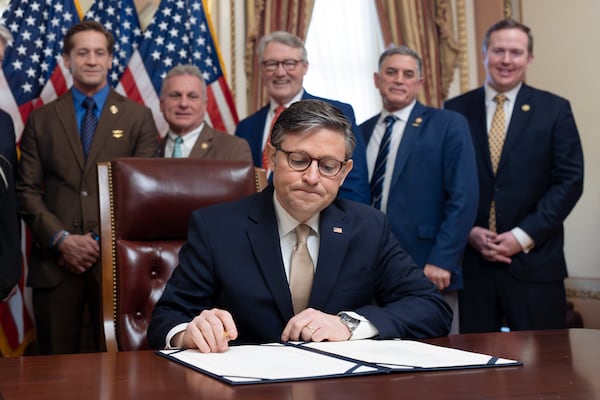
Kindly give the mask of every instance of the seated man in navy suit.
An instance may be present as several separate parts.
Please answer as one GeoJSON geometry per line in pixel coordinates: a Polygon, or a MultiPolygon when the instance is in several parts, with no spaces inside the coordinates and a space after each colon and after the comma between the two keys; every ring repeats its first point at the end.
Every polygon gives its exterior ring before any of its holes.
{"type": "Polygon", "coordinates": [[[295,102],[308,99],[317,99],[330,103],[339,109],[349,120],[356,140],[356,145],[352,158],[354,162],[354,167],[340,189],[339,193],[341,197],[362,202],[366,204],[370,204],[370,197],[364,141],[356,124],[354,112],[352,105],[333,100],[316,97],[306,92],[303,87],[303,79],[308,70],[307,52],[302,40],[293,34],[281,30],[262,37],[257,52],[257,66],[260,70],[263,84],[266,91],[270,97],[270,102],[255,113],[241,121],[236,129],[235,134],[247,140],[251,148],[254,163],[258,167],[268,168],[265,152],[273,124],[280,112],[295,102]]]}
{"type": "Polygon", "coordinates": [[[259,343],[277,341],[339,341],[374,337],[387,338],[423,338],[447,335],[453,314],[434,285],[401,247],[391,232],[385,215],[372,207],[338,197],[337,193],[353,166],[352,154],[356,143],[349,122],[337,108],[319,100],[307,100],[295,103],[282,113],[274,126],[271,143],[267,146],[269,166],[273,172],[273,183],[261,192],[238,201],[195,210],[190,220],[188,237],[179,254],[179,263],[156,306],[148,332],[149,343],[155,348],[175,347],[198,348],[203,352],[225,351],[230,343],[259,343]],[[301,230],[308,234],[307,239],[299,239],[301,230]]]}

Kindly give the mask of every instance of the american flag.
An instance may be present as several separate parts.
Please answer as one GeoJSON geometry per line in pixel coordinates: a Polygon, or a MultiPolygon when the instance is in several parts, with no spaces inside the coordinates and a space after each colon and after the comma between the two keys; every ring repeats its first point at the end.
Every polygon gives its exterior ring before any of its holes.
{"type": "Polygon", "coordinates": [[[19,140],[24,124],[31,109],[53,99],[67,90],[71,83],[69,74],[62,70],[62,39],[68,28],[80,21],[76,5],[73,1],[37,0],[21,0],[11,2],[0,18],[0,23],[8,28],[12,34],[15,41],[7,47],[3,67],[3,71],[0,75],[0,107],[12,115],[19,140]],[[3,95],[8,93],[13,95],[3,95]]]}
{"type": "MultiPolygon", "coordinates": [[[[233,133],[238,122],[238,118],[233,99],[224,75],[221,58],[216,45],[214,31],[207,16],[204,0],[162,0],[150,24],[143,35],[143,39],[137,52],[133,55],[129,65],[131,75],[124,75],[121,82],[128,96],[132,98],[137,97],[153,110],[156,119],[160,117],[158,96],[163,78],[170,68],[180,64],[194,64],[201,70],[207,85],[208,106],[206,119],[215,128],[226,132],[233,133]],[[149,85],[154,90],[148,90],[149,85]]],[[[157,125],[161,134],[166,133],[166,123],[158,121],[157,125]]]]}

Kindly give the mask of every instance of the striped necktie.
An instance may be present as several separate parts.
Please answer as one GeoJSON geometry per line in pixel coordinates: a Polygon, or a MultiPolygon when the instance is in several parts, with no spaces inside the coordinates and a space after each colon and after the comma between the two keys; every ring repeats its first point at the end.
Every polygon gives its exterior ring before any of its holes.
{"type": "Polygon", "coordinates": [[[83,102],[83,106],[86,110],[82,121],[81,128],[81,136],[82,148],[84,153],[84,157],[87,159],[93,140],[98,120],[94,112],[94,109],[96,105],[93,97],[86,97],[83,102]]]}
{"type": "Polygon", "coordinates": [[[383,185],[385,176],[387,159],[390,148],[391,136],[394,123],[399,119],[395,116],[390,114],[384,120],[386,126],[384,134],[381,140],[370,183],[370,187],[372,199],[372,206],[381,210],[383,190],[383,185]]]}

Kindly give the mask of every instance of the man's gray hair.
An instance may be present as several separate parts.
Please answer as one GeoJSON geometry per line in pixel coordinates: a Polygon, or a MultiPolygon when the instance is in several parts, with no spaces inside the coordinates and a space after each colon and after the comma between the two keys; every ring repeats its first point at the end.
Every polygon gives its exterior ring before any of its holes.
{"type": "Polygon", "coordinates": [[[258,60],[260,64],[263,60],[264,51],[267,45],[272,42],[280,43],[297,49],[301,50],[301,59],[305,64],[307,61],[307,52],[303,41],[297,36],[285,31],[276,31],[262,37],[257,50],[258,60]]]}
{"type": "Polygon", "coordinates": [[[343,113],[337,108],[326,102],[318,100],[304,100],[292,104],[291,106],[281,113],[273,128],[271,139],[271,144],[275,147],[279,147],[287,135],[300,134],[320,129],[326,129],[339,132],[343,134],[345,143],[345,161],[351,158],[356,144],[356,140],[349,121],[343,113]]]}
{"type": "Polygon", "coordinates": [[[164,82],[170,78],[176,76],[183,76],[183,75],[196,77],[200,80],[202,89],[202,96],[203,100],[206,100],[206,84],[204,79],[202,73],[198,67],[192,64],[181,64],[183,65],[178,65],[169,70],[163,79],[161,86],[160,93],[159,97],[162,99],[165,95],[164,90],[164,82]]]}
{"type": "Polygon", "coordinates": [[[423,67],[422,66],[422,60],[418,53],[409,47],[404,45],[397,46],[393,45],[388,48],[380,55],[378,66],[380,70],[385,59],[393,55],[406,55],[412,57],[416,60],[417,64],[417,72],[420,77],[422,76],[423,67]]]}

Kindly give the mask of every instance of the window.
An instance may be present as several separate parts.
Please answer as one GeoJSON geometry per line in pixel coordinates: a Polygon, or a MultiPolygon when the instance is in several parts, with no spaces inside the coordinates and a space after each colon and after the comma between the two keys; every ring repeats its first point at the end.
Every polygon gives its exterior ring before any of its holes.
{"type": "Polygon", "coordinates": [[[378,58],[384,47],[374,2],[362,0],[316,0],[308,31],[305,45],[307,49],[309,65],[308,73],[304,79],[304,87],[311,94],[350,103],[355,110],[357,125],[381,111],[382,106],[380,95],[374,84],[373,73],[377,71],[378,58]]]}

